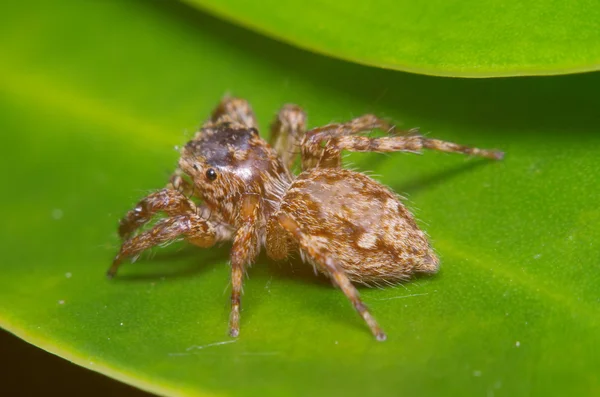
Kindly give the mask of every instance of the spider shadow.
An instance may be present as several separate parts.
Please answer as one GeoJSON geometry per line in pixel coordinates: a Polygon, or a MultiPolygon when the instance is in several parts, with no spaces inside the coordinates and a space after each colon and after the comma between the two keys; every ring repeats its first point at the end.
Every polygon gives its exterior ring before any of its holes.
{"type": "MultiPolygon", "coordinates": [[[[324,315],[343,325],[362,332],[368,332],[368,328],[365,328],[365,324],[359,317],[351,315],[350,311],[351,307],[350,303],[341,290],[335,287],[327,276],[317,271],[309,264],[303,263],[299,257],[295,257],[287,261],[273,261],[267,259],[268,271],[274,278],[281,279],[287,279],[302,283],[313,285],[318,288],[331,289],[333,293],[338,294],[338,299],[348,301],[348,310],[338,311],[332,307],[335,313],[324,315]]],[[[430,279],[438,276],[437,274],[433,275],[425,274],[414,274],[410,279],[388,285],[377,286],[376,288],[408,288],[404,284],[414,283],[420,280],[430,279]]],[[[374,286],[369,286],[361,284],[353,284],[359,291],[372,290],[374,286]]],[[[320,315],[321,310],[318,309],[320,315]]]]}
{"type": "Polygon", "coordinates": [[[424,177],[419,177],[412,180],[392,185],[393,190],[401,194],[405,194],[414,195],[431,188],[436,185],[447,182],[449,180],[473,170],[477,169],[495,162],[497,160],[481,159],[473,159],[469,161],[452,167],[446,168],[440,172],[436,172],[424,177]]]}
{"type": "Polygon", "coordinates": [[[230,250],[230,246],[223,245],[207,249],[199,248],[188,244],[177,249],[168,251],[157,249],[148,257],[142,258],[134,263],[124,263],[121,267],[127,267],[127,271],[118,273],[112,281],[119,282],[142,282],[160,280],[162,281],[167,280],[172,281],[202,274],[207,272],[228,259],[230,250]],[[175,261],[175,265],[171,264],[175,261]]]}
{"type": "MultiPolygon", "coordinates": [[[[436,170],[430,175],[425,177],[421,176],[417,177],[410,181],[397,183],[390,186],[395,191],[400,194],[415,194],[439,184],[447,181],[455,177],[481,167],[499,162],[498,161],[484,158],[467,158],[464,162],[441,170],[436,170]]],[[[389,156],[385,156],[377,152],[375,156],[371,156],[366,160],[356,160],[351,163],[352,169],[364,173],[371,169],[378,169],[380,164],[382,164],[389,160],[389,156]]]]}
{"type": "Polygon", "coordinates": [[[330,288],[332,287],[331,281],[326,276],[319,272],[315,272],[314,268],[310,264],[302,262],[299,255],[295,254],[294,256],[285,260],[277,261],[272,260],[265,256],[261,255],[261,263],[266,263],[268,273],[279,279],[287,279],[309,284],[330,288]]]}

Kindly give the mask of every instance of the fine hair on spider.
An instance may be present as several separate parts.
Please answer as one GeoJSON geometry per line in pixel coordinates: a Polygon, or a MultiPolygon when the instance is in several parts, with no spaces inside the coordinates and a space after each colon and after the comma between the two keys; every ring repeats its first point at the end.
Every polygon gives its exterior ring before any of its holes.
{"type": "Polygon", "coordinates": [[[272,122],[270,142],[259,137],[255,115],[248,102],[239,98],[225,97],[217,106],[209,119],[180,151],[178,166],[166,187],[146,196],[121,219],[118,231],[123,243],[107,274],[112,278],[125,258],[138,256],[144,250],[182,238],[196,246],[207,248],[224,241],[233,241],[230,256],[232,290],[229,334],[237,338],[240,327],[240,303],[244,273],[263,247],[273,260],[283,260],[295,254],[331,279],[332,283],[343,291],[378,341],[386,340],[386,335],[360,298],[354,284],[379,285],[400,283],[419,273],[432,274],[439,270],[439,261],[426,236],[396,193],[363,173],[342,168],[342,152],[421,152],[425,149],[476,156],[497,160],[504,158],[501,151],[476,148],[421,136],[417,130],[399,131],[385,120],[369,114],[341,123],[306,129],[306,113],[297,105],[284,105],[272,122]],[[158,213],[166,215],[148,230],[140,229],[158,213]],[[289,171],[299,156],[302,169],[298,176],[289,171]],[[380,137],[369,137],[364,134],[375,129],[387,133],[380,137]]]}

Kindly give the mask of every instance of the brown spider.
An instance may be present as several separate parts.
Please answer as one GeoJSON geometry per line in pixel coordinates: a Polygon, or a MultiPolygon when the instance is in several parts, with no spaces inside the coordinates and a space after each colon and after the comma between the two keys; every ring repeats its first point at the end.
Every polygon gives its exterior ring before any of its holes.
{"type": "Polygon", "coordinates": [[[112,278],[124,258],[138,255],[146,249],[182,238],[199,247],[210,247],[221,241],[233,240],[230,260],[232,287],[229,334],[234,337],[239,335],[240,303],[244,270],[253,262],[263,246],[271,259],[281,260],[298,251],[302,259],[329,277],[344,293],[379,341],[387,337],[361,300],[352,282],[370,285],[403,281],[415,273],[436,273],[440,263],[413,217],[394,192],[363,174],[341,168],[341,154],[343,150],[363,152],[420,152],[423,148],[500,159],[504,156],[500,151],[478,149],[420,136],[413,129],[405,135],[397,134],[395,128],[376,116],[366,115],[341,124],[331,124],[306,131],[306,115],[299,106],[285,104],[272,124],[271,145],[260,137],[253,111],[246,100],[226,97],[213,112],[211,118],[182,149],[178,167],[167,187],[143,198],[120,222],[119,234],[125,240],[108,273],[112,278]],[[159,211],[169,215],[149,230],[134,235],[135,231],[149,221],[159,211]],[[296,176],[289,171],[296,158],[299,147],[303,172],[296,176]],[[374,138],[357,135],[375,128],[388,132],[389,136],[374,138]]]}

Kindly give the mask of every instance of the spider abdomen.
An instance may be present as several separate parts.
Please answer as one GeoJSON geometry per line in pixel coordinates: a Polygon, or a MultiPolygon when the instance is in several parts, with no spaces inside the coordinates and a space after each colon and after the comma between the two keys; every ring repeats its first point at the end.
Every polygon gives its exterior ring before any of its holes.
{"type": "MultiPolygon", "coordinates": [[[[371,285],[388,282],[395,282],[407,279],[415,272],[435,273],[438,269],[438,260],[431,249],[425,233],[419,229],[412,215],[393,192],[366,175],[345,169],[312,169],[299,175],[289,188],[282,201],[281,210],[294,219],[304,234],[309,236],[311,245],[319,247],[337,261],[352,281],[371,285]]],[[[303,253],[303,257],[321,270],[320,266],[303,253]]]]}

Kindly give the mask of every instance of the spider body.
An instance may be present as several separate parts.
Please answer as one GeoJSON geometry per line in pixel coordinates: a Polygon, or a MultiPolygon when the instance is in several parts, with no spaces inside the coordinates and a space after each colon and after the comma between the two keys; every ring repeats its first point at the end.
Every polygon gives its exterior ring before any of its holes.
{"type": "Polygon", "coordinates": [[[361,300],[353,282],[369,285],[402,281],[417,273],[436,273],[440,263],[431,248],[424,232],[420,230],[411,214],[394,192],[364,174],[341,168],[341,150],[386,152],[397,151],[418,152],[425,148],[501,159],[503,155],[500,151],[478,149],[423,137],[410,130],[408,135],[398,134],[394,127],[373,115],[366,115],[342,124],[332,124],[306,131],[306,114],[296,105],[285,105],[273,123],[270,145],[259,136],[254,115],[248,103],[241,99],[227,97],[216,108],[210,119],[182,149],[178,167],[166,188],[151,194],[142,200],[120,221],[119,234],[125,240],[108,273],[112,278],[125,257],[138,255],[145,249],[183,237],[189,242],[201,247],[209,247],[220,241],[232,240],[231,261],[232,301],[229,330],[231,336],[239,335],[241,289],[244,271],[254,260],[263,246],[271,258],[281,260],[298,251],[303,260],[331,278],[332,282],[344,292],[379,341],[387,337],[361,300]],[[167,214],[151,230],[135,233],[159,211],[167,214]],[[296,177],[290,171],[299,147],[303,171],[296,177]],[[382,129],[391,135],[379,138],[370,138],[359,134],[373,129],[382,129]]]}

